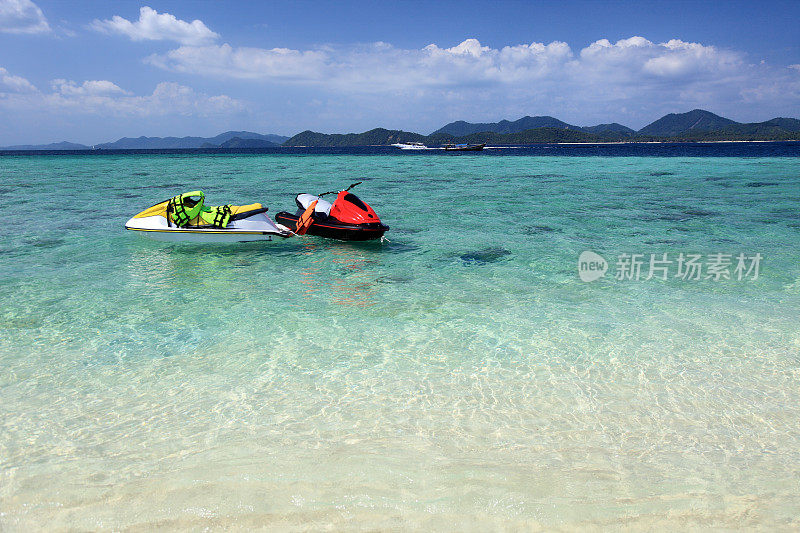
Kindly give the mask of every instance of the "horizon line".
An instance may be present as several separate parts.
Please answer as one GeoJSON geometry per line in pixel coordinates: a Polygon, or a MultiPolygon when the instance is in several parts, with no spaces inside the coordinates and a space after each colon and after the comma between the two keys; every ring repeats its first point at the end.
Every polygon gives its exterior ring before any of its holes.
{"type": "MultiPolygon", "coordinates": [[[[378,126],[359,132],[349,132],[335,133],[317,131],[310,129],[302,130],[292,135],[285,135],[274,133],[262,133],[246,130],[230,129],[211,136],[193,135],[185,135],[181,136],[173,135],[160,136],[156,135],[123,136],[111,141],[105,141],[88,144],[66,140],[40,143],[20,143],[0,146],[0,149],[5,150],[21,146],[46,146],[67,143],[90,147],[118,142],[123,139],[165,139],[169,138],[182,139],[194,137],[208,139],[232,132],[251,133],[264,136],[271,136],[284,137],[288,140],[302,133],[308,132],[325,135],[340,135],[361,134],[379,129],[390,131],[397,131],[425,136],[430,136],[449,125],[460,122],[473,125],[478,124],[496,124],[502,122],[515,122],[527,118],[552,118],[570,126],[576,127],[581,129],[603,125],[617,124],[637,133],[656,122],[671,115],[681,115],[697,111],[708,113],[727,120],[731,120],[738,124],[759,124],[770,120],[781,119],[800,120],[794,117],[784,116],[778,116],[758,122],[739,122],[710,111],[698,107],[684,112],[670,112],[656,119],[637,130],[616,121],[599,123],[594,125],[580,126],[568,123],[551,115],[525,115],[515,120],[501,119],[494,122],[471,122],[461,119],[452,121],[444,125],[428,134],[424,134],[409,130],[387,128],[382,126],[378,126]]],[[[157,150],[164,148],[153,148],[157,150]]]]}

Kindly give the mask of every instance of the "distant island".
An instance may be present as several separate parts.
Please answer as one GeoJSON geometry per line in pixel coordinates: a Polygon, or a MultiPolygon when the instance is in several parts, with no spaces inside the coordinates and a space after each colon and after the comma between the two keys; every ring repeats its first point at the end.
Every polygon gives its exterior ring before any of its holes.
{"type": "Polygon", "coordinates": [[[125,137],[113,142],[104,143],[91,146],[67,142],[54,143],[45,145],[19,145],[0,148],[0,150],[88,150],[129,149],[144,150],[151,149],[155,150],[172,149],[249,148],[280,147],[289,137],[271,134],[266,135],[244,131],[229,131],[210,138],[198,137],[147,137],[129,138],[125,137]]]}
{"type": "Polygon", "coordinates": [[[399,130],[376,128],[362,133],[328,134],[306,131],[291,137],[242,131],[229,131],[213,137],[153,137],[123,138],[116,141],[93,146],[64,142],[42,145],[21,145],[0,147],[0,150],[93,150],[129,149],[148,150],[177,149],[250,149],[280,147],[344,147],[389,145],[401,142],[419,142],[434,146],[450,143],[485,143],[495,145],[519,145],[541,143],[675,142],[754,141],[777,141],[800,140],[800,120],[793,118],[778,118],[756,123],[740,123],[701,109],[697,109],[684,113],[670,113],[636,131],[616,122],[583,127],[572,125],[550,116],[526,116],[514,121],[503,120],[493,123],[452,122],[427,135],[399,130]]]}
{"type": "Polygon", "coordinates": [[[282,146],[336,147],[377,145],[388,145],[400,142],[421,142],[432,146],[450,143],[485,143],[495,145],[514,145],[544,143],[668,142],[753,141],[775,141],[800,140],[800,120],[792,118],[775,118],[761,123],[739,123],[704,110],[696,109],[686,113],[666,115],[637,131],[617,123],[583,127],[572,125],[549,116],[525,117],[515,121],[504,120],[494,123],[471,123],[459,121],[448,124],[429,135],[379,128],[357,134],[325,134],[308,131],[298,134],[284,142],[282,146]]]}

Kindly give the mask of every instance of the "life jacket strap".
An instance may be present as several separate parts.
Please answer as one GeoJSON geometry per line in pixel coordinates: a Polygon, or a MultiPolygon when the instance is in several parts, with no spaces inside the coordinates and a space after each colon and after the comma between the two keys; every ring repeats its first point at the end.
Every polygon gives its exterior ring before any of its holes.
{"type": "Polygon", "coordinates": [[[221,206],[205,206],[200,213],[200,217],[208,224],[217,228],[226,228],[232,215],[231,205],[223,205],[221,206]]]}
{"type": "Polygon", "coordinates": [[[170,221],[170,215],[172,216],[172,220],[177,226],[182,228],[188,226],[192,220],[200,214],[203,207],[204,195],[203,191],[193,191],[179,195],[170,199],[167,204],[166,215],[168,225],[170,221]],[[199,197],[199,200],[195,201],[192,197],[199,197]],[[189,204],[190,202],[195,202],[190,208],[189,204]]]}

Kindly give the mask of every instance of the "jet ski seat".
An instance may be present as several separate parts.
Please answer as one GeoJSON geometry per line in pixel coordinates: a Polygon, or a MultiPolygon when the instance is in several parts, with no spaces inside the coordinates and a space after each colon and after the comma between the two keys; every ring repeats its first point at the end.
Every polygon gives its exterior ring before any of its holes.
{"type": "MultiPolygon", "coordinates": [[[[266,213],[268,210],[268,208],[261,207],[261,208],[252,209],[250,210],[236,212],[230,216],[230,221],[241,220],[257,214],[266,213]]],[[[231,206],[234,207],[251,207],[249,206],[231,206]]],[[[261,205],[259,204],[253,204],[256,205],[261,205]]]]}
{"type": "Polygon", "coordinates": [[[297,195],[295,200],[299,210],[298,214],[305,211],[313,201],[318,200],[314,210],[314,215],[319,218],[327,218],[329,215],[332,207],[331,203],[314,195],[302,193],[297,195]]]}

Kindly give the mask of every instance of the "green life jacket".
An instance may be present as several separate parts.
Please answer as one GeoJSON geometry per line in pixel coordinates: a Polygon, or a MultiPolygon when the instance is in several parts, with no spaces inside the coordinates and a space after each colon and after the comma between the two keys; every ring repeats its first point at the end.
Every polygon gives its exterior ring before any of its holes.
{"type": "Polygon", "coordinates": [[[203,206],[199,214],[199,215],[204,222],[218,228],[225,228],[228,224],[231,217],[231,205],[223,205],[221,206],[203,206]]]}
{"type": "Polygon", "coordinates": [[[199,216],[201,220],[207,224],[217,228],[226,228],[231,218],[231,205],[215,206],[208,206],[204,205],[204,193],[201,191],[193,191],[173,197],[168,201],[166,214],[169,222],[171,214],[172,221],[179,227],[183,228],[188,226],[190,222],[199,216]],[[199,196],[199,200],[194,198],[199,196]]]}
{"type": "Polygon", "coordinates": [[[185,227],[189,225],[190,221],[198,216],[203,208],[204,194],[202,191],[191,191],[171,198],[168,202],[166,212],[166,217],[169,223],[171,213],[172,217],[172,221],[179,227],[185,227]],[[192,197],[200,197],[197,201],[192,197]]]}

